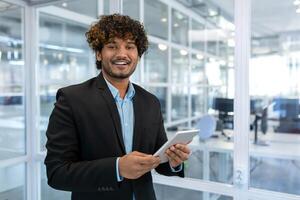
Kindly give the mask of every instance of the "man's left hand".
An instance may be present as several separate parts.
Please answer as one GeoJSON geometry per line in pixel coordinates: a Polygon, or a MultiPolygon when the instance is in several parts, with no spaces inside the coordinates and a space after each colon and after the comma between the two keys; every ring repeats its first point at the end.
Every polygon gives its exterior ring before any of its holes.
{"type": "Polygon", "coordinates": [[[175,144],[166,150],[166,152],[165,152],[169,160],[170,165],[174,168],[181,164],[186,160],[187,160],[189,156],[191,151],[190,150],[186,144],[175,144]]]}

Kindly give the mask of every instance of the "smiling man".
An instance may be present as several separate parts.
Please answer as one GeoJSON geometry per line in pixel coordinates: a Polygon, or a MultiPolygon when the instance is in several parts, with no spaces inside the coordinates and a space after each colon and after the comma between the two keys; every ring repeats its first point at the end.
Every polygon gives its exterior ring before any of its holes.
{"type": "Polygon", "coordinates": [[[45,161],[49,185],[56,189],[70,191],[72,192],[72,200],[156,200],[152,181],[151,170],[155,169],[158,173],[170,176],[174,175],[183,177],[183,163],[188,157],[190,150],[186,145],[177,144],[169,148],[166,152],[170,162],[161,164],[159,158],[152,155],[167,141],[162,118],[159,101],[156,97],[140,87],[130,82],[129,78],[135,70],[139,60],[148,47],[148,40],[143,26],[137,21],[123,15],[116,14],[104,16],[90,28],[86,35],[89,45],[96,53],[96,67],[102,71],[98,76],[80,84],[59,89],[57,93],[55,107],[50,117],[47,133],[47,155],[45,161]]]}

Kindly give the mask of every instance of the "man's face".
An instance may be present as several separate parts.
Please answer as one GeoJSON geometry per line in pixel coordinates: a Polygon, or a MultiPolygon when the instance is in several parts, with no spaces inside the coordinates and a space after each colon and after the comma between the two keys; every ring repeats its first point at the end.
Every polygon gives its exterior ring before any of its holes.
{"type": "Polygon", "coordinates": [[[125,79],[129,78],[132,73],[134,72],[139,58],[138,56],[138,52],[137,47],[134,41],[129,39],[124,40],[119,38],[113,38],[106,44],[104,46],[101,51],[102,52],[97,52],[97,60],[102,62],[102,71],[105,75],[110,77],[111,78],[120,80],[121,79],[125,79]]]}

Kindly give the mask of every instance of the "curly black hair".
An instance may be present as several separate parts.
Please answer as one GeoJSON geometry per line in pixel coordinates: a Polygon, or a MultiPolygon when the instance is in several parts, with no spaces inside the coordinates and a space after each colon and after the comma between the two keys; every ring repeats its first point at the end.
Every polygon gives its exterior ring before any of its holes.
{"type": "MultiPolygon", "coordinates": [[[[139,58],[145,53],[148,48],[149,43],[147,37],[146,32],[143,25],[138,21],[133,19],[126,15],[113,14],[111,15],[104,15],[100,16],[100,20],[94,23],[90,28],[85,34],[90,47],[96,52],[101,51],[105,44],[106,44],[112,39],[116,37],[123,39],[130,39],[134,41],[137,47],[139,58]]],[[[96,63],[97,69],[101,69],[101,62],[96,59],[96,63]]]]}

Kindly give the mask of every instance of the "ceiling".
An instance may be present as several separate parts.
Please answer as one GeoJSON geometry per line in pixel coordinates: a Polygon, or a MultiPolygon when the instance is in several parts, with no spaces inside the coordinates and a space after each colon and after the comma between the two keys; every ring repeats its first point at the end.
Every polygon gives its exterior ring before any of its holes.
{"type": "MultiPolygon", "coordinates": [[[[294,0],[251,0],[251,7],[251,21],[252,35],[255,37],[263,37],[284,34],[288,32],[298,32],[300,29],[300,14],[297,14],[296,11],[297,7],[293,4],[294,0]]],[[[179,2],[190,8],[201,15],[203,15],[204,6],[205,4],[213,8],[230,21],[234,21],[234,0],[176,0],[179,2]]]]}

